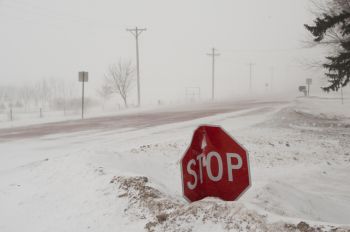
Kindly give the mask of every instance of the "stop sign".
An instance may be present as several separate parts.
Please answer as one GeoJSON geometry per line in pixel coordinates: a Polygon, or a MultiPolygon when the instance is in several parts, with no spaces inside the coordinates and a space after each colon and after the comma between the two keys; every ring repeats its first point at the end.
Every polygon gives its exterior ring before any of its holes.
{"type": "Polygon", "coordinates": [[[181,165],[183,189],[184,197],[190,202],[196,201],[209,196],[221,198],[222,200],[231,201],[236,200],[250,185],[249,161],[247,151],[232,138],[222,129],[218,126],[201,126],[195,130],[190,146],[181,160],[181,165]]]}

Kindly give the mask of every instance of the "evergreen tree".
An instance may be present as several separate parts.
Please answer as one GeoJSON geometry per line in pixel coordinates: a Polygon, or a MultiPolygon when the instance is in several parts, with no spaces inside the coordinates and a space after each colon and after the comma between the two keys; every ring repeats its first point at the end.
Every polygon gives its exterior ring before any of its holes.
{"type": "Polygon", "coordinates": [[[316,18],[313,26],[308,25],[304,25],[307,30],[312,34],[316,43],[322,43],[334,45],[336,49],[335,54],[326,57],[327,62],[322,65],[327,71],[325,74],[328,78],[329,85],[321,88],[326,92],[333,91],[338,91],[338,89],[345,86],[349,83],[350,79],[350,6],[348,0],[333,0],[330,8],[327,13],[323,13],[321,16],[316,18]]]}

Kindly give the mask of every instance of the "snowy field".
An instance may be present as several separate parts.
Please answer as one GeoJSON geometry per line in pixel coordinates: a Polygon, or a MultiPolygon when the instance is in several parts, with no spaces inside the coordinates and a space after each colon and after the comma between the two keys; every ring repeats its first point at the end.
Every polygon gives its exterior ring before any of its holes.
{"type": "Polygon", "coordinates": [[[87,131],[53,134],[35,138],[25,138],[17,140],[0,141],[0,232],[83,231],[344,231],[350,231],[350,100],[347,98],[343,106],[338,100],[315,98],[298,98],[288,103],[239,110],[187,121],[142,128],[125,127],[119,130],[87,131]],[[249,150],[250,156],[252,187],[236,202],[225,202],[211,198],[190,204],[183,199],[179,161],[190,142],[194,129],[201,124],[213,124],[221,126],[249,150]]]}

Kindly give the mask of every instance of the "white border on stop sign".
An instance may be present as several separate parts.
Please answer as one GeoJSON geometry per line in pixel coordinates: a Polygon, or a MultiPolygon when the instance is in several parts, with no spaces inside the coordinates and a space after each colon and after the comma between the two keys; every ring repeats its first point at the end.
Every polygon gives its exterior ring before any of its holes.
{"type": "MultiPolygon", "coordinates": [[[[226,134],[240,146],[241,146],[246,153],[247,157],[248,175],[249,180],[249,184],[247,188],[239,195],[237,197],[235,200],[236,202],[251,186],[251,175],[250,171],[251,171],[249,158],[249,154],[247,149],[232,136],[223,128],[219,125],[201,124],[199,125],[198,125],[194,131],[198,129],[198,128],[202,126],[217,127],[224,131],[226,134]]],[[[182,161],[184,157],[190,148],[192,141],[194,133],[193,134],[191,140],[191,142],[184,153],[180,160],[180,168],[182,187],[182,194],[185,199],[188,203],[193,203],[185,196],[184,191],[185,190],[184,187],[183,174],[182,169],[183,171],[182,165],[182,161]]],[[[223,200],[220,198],[219,198],[219,199],[223,200]]]]}

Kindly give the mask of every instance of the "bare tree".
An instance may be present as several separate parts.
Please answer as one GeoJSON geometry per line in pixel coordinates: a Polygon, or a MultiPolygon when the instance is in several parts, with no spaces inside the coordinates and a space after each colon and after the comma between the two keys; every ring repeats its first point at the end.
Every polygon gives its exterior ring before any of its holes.
{"type": "Polygon", "coordinates": [[[119,63],[110,65],[110,66],[106,75],[106,80],[110,87],[111,87],[112,91],[120,95],[124,102],[126,108],[128,106],[127,101],[128,96],[131,89],[134,78],[135,69],[132,67],[132,63],[129,61],[130,62],[125,62],[119,61],[119,63]]]}
{"type": "Polygon", "coordinates": [[[50,105],[52,97],[52,89],[50,88],[50,84],[48,80],[47,79],[43,79],[41,82],[41,90],[40,90],[42,106],[43,108],[46,105],[50,105]]]}
{"type": "Polygon", "coordinates": [[[3,103],[5,99],[7,92],[7,90],[5,86],[0,86],[0,103],[3,103]]]}
{"type": "Polygon", "coordinates": [[[11,97],[10,96],[9,92],[11,92],[13,94],[14,91],[9,91],[10,87],[6,86],[0,86],[0,112],[6,109],[6,103],[7,105],[11,97]]]}
{"type": "Polygon", "coordinates": [[[19,91],[19,97],[22,101],[24,105],[24,108],[26,112],[29,110],[31,101],[33,100],[33,93],[34,91],[31,85],[26,84],[21,87],[19,91]]]}

